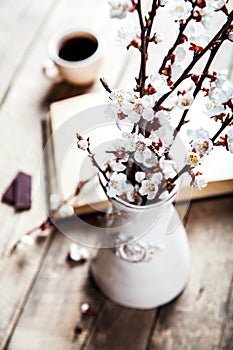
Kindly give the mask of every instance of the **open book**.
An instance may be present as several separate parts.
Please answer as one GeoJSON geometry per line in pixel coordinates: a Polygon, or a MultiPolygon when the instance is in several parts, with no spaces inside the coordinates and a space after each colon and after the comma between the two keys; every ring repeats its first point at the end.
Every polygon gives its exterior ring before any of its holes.
{"type": "MultiPolygon", "coordinates": [[[[192,199],[198,199],[228,194],[233,193],[233,155],[222,148],[218,147],[206,158],[202,168],[203,172],[209,180],[207,188],[201,191],[194,190],[181,191],[178,200],[187,200],[191,194],[192,199]]],[[[50,111],[50,132],[54,135],[59,128],[69,121],[73,117],[79,113],[95,106],[99,106],[107,102],[106,92],[101,93],[91,93],[67,99],[51,104],[50,111]]],[[[81,161],[80,155],[77,155],[77,146],[73,150],[69,148],[69,153],[64,156],[64,151],[61,151],[60,138],[53,137],[53,154],[57,175],[63,166],[63,174],[60,180],[63,194],[66,199],[74,192],[77,182],[77,170],[81,161]]],[[[78,214],[88,213],[97,210],[105,210],[108,205],[108,201],[103,190],[99,184],[98,180],[96,177],[93,181],[89,181],[85,186],[80,196],[77,197],[74,204],[77,209],[78,214]]],[[[195,113],[195,122],[198,128],[203,123],[196,117],[200,114],[196,108],[200,108],[201,101],[200,100],[192,113],[195,113]]],[[[77,125],[70,131],[73,138],[79,130],[79,125],[77,125]]],[[[66,139],[70,137],[68,131],[64,136],[66,139]]]]}

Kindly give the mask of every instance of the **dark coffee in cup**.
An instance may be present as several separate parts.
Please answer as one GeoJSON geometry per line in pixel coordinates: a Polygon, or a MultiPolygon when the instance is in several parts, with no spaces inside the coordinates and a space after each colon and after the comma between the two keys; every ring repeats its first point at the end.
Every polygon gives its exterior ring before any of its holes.
{"type": "Polygon", "coordinates": [[[82,86],[87,86],[94,82],[94,81],[98,76],[99,67],[100,69],[103,53],[103,48],[102,41],[99,35],[91,29],[85,28],[69,28],[55,35],[50,41],[48,46],[49,60],[47,60],[43,68],[44,73],[51,81],[56,82],[65,81],[73,85],[82,86]]]}
{"type": "Polygon", "coordinates": [[[98,45],[97,41],[93,39],[84,37],[76,37],[68,39],[67,40],[63,42],[61,46],[58,54],[61,59],[72,62],[80,61],[86,59],[94,54],[97,49],[98,45]]]}

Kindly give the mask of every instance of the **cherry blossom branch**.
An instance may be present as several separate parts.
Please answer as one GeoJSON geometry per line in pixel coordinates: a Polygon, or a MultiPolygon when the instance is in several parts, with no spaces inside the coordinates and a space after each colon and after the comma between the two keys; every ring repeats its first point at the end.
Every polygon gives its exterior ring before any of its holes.
{"type": "Polygon", "coordinates": [[[157,9],[158,9],[157,0],[153,0],[151,11],[149,13],[149,18],[147,20],[147,25],[146,42],[146,49],[147,51],[148,47],[150,41],[150,37],[153,25],[154,19],[155,18],[157,9]]]}
{"type": "Polygon", "coordinates": [[[162,104],[173,91],[179,86],[182,81],[188,77],[188,75],[192,69],[201,58],[205,55],[207,51],[212,49],[218,42],[218,40],[222,40],[226,39],[224,37],[233,19],[233,11],[230,11],[232,12],[228,15],[228,19],[219,31],[204,49],[198,54],[194,55],[194,57],[192,61],[187,67],[182,74],[172,86],[170,91],[163,95],[157,102],[153,108],[155,112],[159,110],[159,109],[162,104]]]}
{"type": "MultiPolygon", "coordinates": [[[[209,70],[210,67],[217,53],[223,42],[224,41],[220,41],[212,50],[209,57],[207,62],[204,68],[199,80],[193,93],[193,94],[194,100],[201,89],[204,81],[207,77],[209,70]]],[[[179,123],[175,130],[174,134],[177,135],[177,134],[180,130],[182,126],[185,122],[185,119],[190,110],[191,109],[186,109],[183,113],[183,114],[179,123]]]]}
{"type": "Polygon", "coordinates": [[[188,24],[193,18],[193,14],[196,3],[194,3],[192,4],[193,8],[189,17],[186,19],[185,23],[181,22],[180,24],[180,28],[179,33],[173,45],[169,50],[166,56],[165,56],[161,65],[158,72],[161,74],[162,74],[166,64],[175,50],[177,46],[181,43],[183,35],[184,32],[188,24]]]}
{"type": "Polygon", "coordinates": [[[175,175],[175,177],[170,180],[168,184],[165,183],[164,186],[161,186],[160,189],[159,189],[155,199],[158,200],[160,195],[164,192],[169,189],[169,184],[171,188],[171,185],[175,184],[175,183],[184,173],[189,172],[190,172],[191,168],[190,165],[186,165],[188,164],[184,165],[182,169],[175,175]]]}
{"type": "Polygon", "coordinates": [[[89,147],[87,147],[87,151],[89,155],[89,157],[90,157],[93,164],[93,166],[95,166],[104,177],[107,182],[109,182],[109,179],[106,174],[101,168],[95,159],[95,156],[91,151],[89,147]]]}
{"type": "Polygon", "coordinates": [[[107,92],[111,93],[112,91],[104,78],[100,78],[100,81],[107,92]]]}
{"type": "Polygon", "coordinates": [[[85,180],[79,182],[73,194],[71,195],[66,199],[61,201],[59,205],[57,207],[55,212],[51,212],[50,216],[46,216],[48,217],[40,224],[35,226],[21,236],[13,245],[10,250],[10,255],[11,255],[15,252],[19,245],[22,241],[22,237],[29,236],[38,231],[42,231],[48,230],[55,226],[56,222],[59,218],[58,212],[64,204],[67,204],[70,200],[79,195],[80,192],[83,187],[84,186],[91,180],[93,176],[91,176],[85,180]]]}
{"type": "Polygon", "coordinates": [[[157,4],[157,0],[153,0],[151,11],[149,11],[149,16],[146,20],[146,25],[144,25],[143,19],[142,17],[141,0],[139,0],[136,9],[138,13],[140,26],[141,30],[141,45],[140,49],[141,55],[141,61],[139,74],[139,78],[137,80],[136,78],[137,84],[137,89],[140,93],[140,98],[144,95],[146,76],[146,68],[148,56],[148,52],[147,52],[150,40],[150,37],[154,20],[158,6],[157,4]]]}
{"type": "MultiPolygon", "coordinates": [[[[40,225],[35,226],[31,229],[25,233],[24,234],[23,236],[29,236],[33,234],[35,232],[39,230],[43,230],[42,231],[46,228],[46,229],[51,227],[52,226],[53,226],[52,222],[48,216],[40,225]]],[[[20,243],[21,243],[21,238],[23,237],[20,237],[14,244],[11,248],[10,251],[10,255],[12,255],[15,251],[20,243]]]]}
{"type": "Polygon", "coordinates": [[[214,144],[215,141],[222,132],[233,120],[233,115],[230,117],[226,117],[225,121],[223,122],[221,127],[220,128],[212,138],[213,139],[211,139],[214,144]]]}
{"type": "Polygon", "coordinates": [[[146,54],[146,39],[145,35],[146,31],[146,28],[143,21],[141,4],[141,0],[138,0],[138,2],[136,6],[136,9],[138,14],[141,31],[141,46],[140,50],[141,54],[141,61],[140,68],[139,77],[137,80],[137,84],[139,87],[140,96],[141,98],[144,94],[145,83],[146,77],[146,63],[147,59],[146,54]]]}

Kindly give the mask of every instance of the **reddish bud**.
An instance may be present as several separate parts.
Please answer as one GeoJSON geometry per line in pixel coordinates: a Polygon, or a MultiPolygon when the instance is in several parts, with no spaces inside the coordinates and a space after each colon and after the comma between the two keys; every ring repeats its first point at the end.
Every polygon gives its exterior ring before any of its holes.
{"type": "Polygon", "coordinates": [[[189,49],[190,51],[194,51],[195,54],[197,54],[203,51],[203,48],[202,47],[197,45],[193,43],[189,44],[191,45],[189,49]]]}
{"type": "Polygon", "coordinates": [[[200,22],[202,18],[202,17],[199,11],[195,11],[193,15],[193,18],[197,21],[195,22],[200,22]]]}
{"type": "Polygon", "coordinates": [[[197,75],[193,74],[191,77],[191,78],[195,84],[196,86],[198,83],[199,79],[199,75],[197,75]]]}
{"type": "Polygon", "coordinates": [[[197,1],[196,5],[200,8],[202,8],[206,7],[206,1],[204,0],[197,0],[197,1]]]}
{"type": "Polygon", "coordinates": [[[188,37],[184,34],[182,34],[180,38],[179,44],[183,44],[184,42],[188,41],[188,37]]]}

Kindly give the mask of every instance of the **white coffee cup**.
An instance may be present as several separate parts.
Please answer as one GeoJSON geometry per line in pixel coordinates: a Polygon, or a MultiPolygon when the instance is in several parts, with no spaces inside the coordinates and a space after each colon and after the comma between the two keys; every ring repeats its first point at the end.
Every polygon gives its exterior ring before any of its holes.
{"type": "Polygon", "coordinates": [[[102,41],[97,33],[92,30],[84,28],[76,28],[72,29],[69,29],[53,37],[49,42],[48,49],[49,59],[44,63],[43,72],[47,78],[54,82],[66,81],[74,85],[84,86],[92,83],[97,77],[103,54],[102,41]]]}

